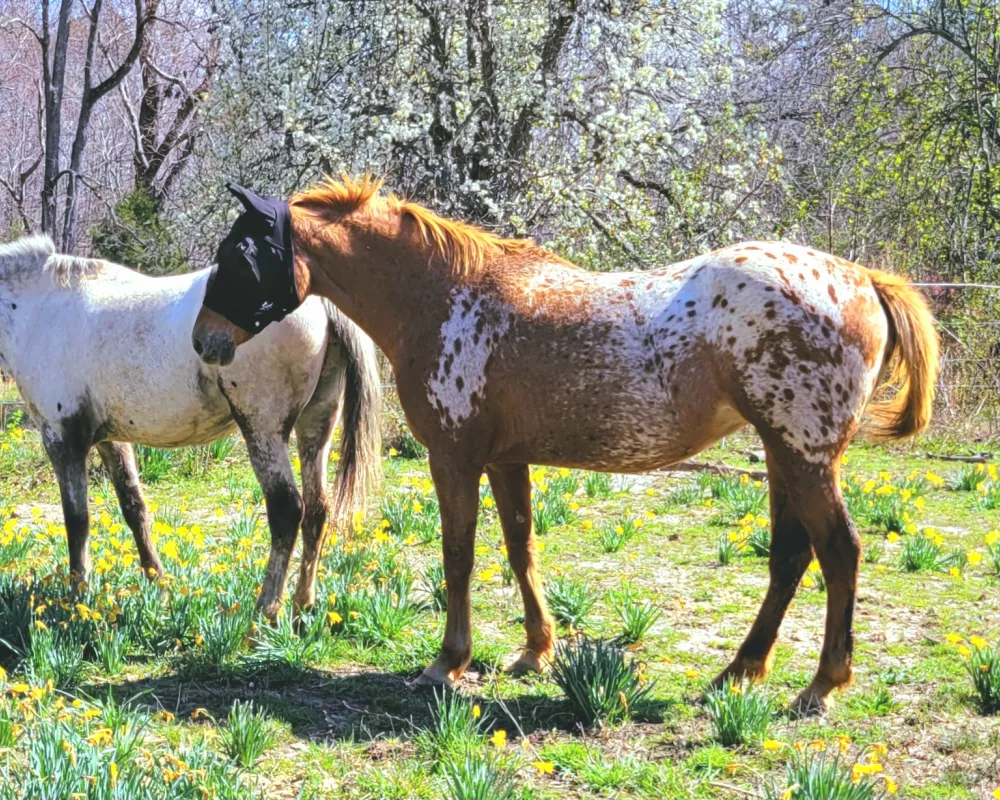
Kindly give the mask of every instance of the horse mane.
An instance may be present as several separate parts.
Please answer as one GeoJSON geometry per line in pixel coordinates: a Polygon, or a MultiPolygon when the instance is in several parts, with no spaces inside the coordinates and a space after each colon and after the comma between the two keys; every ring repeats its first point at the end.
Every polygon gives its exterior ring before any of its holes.
{"type": "Polygon", "coordinates": [[[22,279],[39,272],[49,274],[56,285],[62,287],[70,286],[74,278],[89,278],[99,275],[103,270],[106,262],[94,259],[58,254],[51,238],[46,235],[34,235],[24,237],[7,244],[0,245],[0,279],[22,279]]]}
{"type": "Polygon", "coordinates": [[[55,284],[62,287],[69,287],[74,278],[86,279],[95,277],[103,273],[105,267],[108,262],[100,260],[61,254],[53,254],[45,264],[45,271],[50,274],[55,284]]]}
{"type": "Polygon", "coordinates": [[[339,180],[327,176],[319,184],[292,197],[290,205],[306,205],[319,206],[343,214],[358,212],[373,214],[393,212],[414,221],[425,243],[430,245],[449,265],[454,273],[461,275],[477,273],[492,257],[538,250],[550,259],[556,258],[529,239],[505,238],[468,223],[442,217],[424,206],[392,194],[384,195],[378,194],[384,182],[366,173],[358,180],[345,175],[339,180]]]}

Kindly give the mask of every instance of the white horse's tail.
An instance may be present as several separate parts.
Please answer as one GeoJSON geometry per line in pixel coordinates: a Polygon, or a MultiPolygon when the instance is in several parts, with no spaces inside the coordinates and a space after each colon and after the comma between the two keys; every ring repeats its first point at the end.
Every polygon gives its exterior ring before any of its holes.
{"type": "Polygon", "coordinates": [[[380,371],[374,345],[366,334],[330,303],[324,300],[331,327],[345,350],[345,385],[340,457],[334,491],[332,518],[334,526],[348,520],[356,509],[364,509],[369,494],[378,486],[381,476],[381,416],[382,404],[380,371]]]}

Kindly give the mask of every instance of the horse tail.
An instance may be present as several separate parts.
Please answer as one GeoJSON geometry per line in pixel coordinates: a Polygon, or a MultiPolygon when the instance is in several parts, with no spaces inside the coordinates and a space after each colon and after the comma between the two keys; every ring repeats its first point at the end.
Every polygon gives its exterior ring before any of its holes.
{"type": "Polygon", "coordinates": [[[324,301],[334,334],[343,347],[345,362],[345,381],[339,463],[334,492],[332,518],[335,524],[348,519],[355,510],[364,508],[370,493],[378,486],[381,476],[381,415],[382,403],[380,370],[374,345],[367,335],[329,302],[324,301]]]}
{"type": "Polygon", "coordinates": [[[925,429],[930,422],[939,368],[939,340],[932,315],[925,299],[905,278],[876,270],[869,270],[869,277],[886,314],[890,333],[884,363],[891,364],[884,384],[896,389],[890,396],[874,403],[868,408],[873,421],[871,432],[874,438],[884,440],[899,439],[914,435],[925,429]]]}

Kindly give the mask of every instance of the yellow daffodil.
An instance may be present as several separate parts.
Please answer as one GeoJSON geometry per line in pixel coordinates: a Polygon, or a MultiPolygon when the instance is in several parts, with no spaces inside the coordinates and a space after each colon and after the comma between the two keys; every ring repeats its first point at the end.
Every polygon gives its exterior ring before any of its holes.
{"type": "MultiPolygon", "coordinates": [[[[554,768],[553,762],[539,760],[532,763],[539,774],[549,775],[553,774],[554,768]]],[[[996,796],[1000,797],[1000,793],[996,796]]],[[[999,788],[997,792],[1000,792],[999,788]]]]}
{"type": "Polygon", "coordinates": [[[497,749],[502,749],[506,746],[507,740],[507,735],[505,730],[501,729],[496,731],[489,741],[497,749]]]}

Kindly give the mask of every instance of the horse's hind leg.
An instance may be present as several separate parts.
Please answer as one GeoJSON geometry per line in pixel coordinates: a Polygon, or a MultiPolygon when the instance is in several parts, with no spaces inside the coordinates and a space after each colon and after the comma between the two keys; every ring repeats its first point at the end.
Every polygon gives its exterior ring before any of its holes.
{"type": "Polygon", "coordinates": [[[839,453],[832,465],[814,473],[803,472],[795,491],[801,518],[807,528],[826,583],[827,607],[824,643],[817,672],[811,683],[797,698],[795,708],[801,712],[824,711],[830,704],[832,691],[850,683],[853,673],[853,618],[861,549],[860,537],[848,514],[839,486],[839,453]]]}
{"type": "Polygon", "coordinates": [[[507,667],[507,671],[516,674],[542,670],[553,655],[554,638],[553,634],[554,626],[546,606],[535,564],[536,554],[530,499],[531,490],[528,464],[513,465],[489,465],[486,469],[496,502],[507,549],[507,557],[520,587],[525,613],[526,647],[517,660],[507,667]]]}
{"type": "Polygon", "coordinates": [[[279,434],[263,435],[251,430],[243,430],[252,467],[264,493],[271,539],[271,550],[256,608],[269,620],[274,621],[277,617],[286,584],[290,560],[303,514],[303,504],[295,483],[288,452],[288,436],[279,434]]]}
{"type": "Polygon", "coordinates": [[[115,442],[103,442],[95,445],[109,473],[125,520],[133,534],[139,555],[141,567],[146,577],[151,579],[163,576],[163,568],[155,546],[152,540],[149,513],[143,497],[133,448],[131,444],[115,442]]]}
{"type": "Polygon", "coordinates": [[[767,675],[773,663],[773,649],[782,620],[812,557],[812,548],[808,533],[790,499],[787,484],[774,454],[768,449],[767,458],[771,524],[772,531],[769,561],[770,583],[754,624],[732,662],[713,682],[717,686],[729,677],[759,679],[767,675]]]}
{"type": "Polygon", "coordinates": [[[297,612],[312,606],[315,600],[315,584],[317,569],[327,531],[329,504],[327,494],[327,468],[331,443],[331,437],[339,415],[337,395],[320,403],[316,397],[300,416],[295,426],[301,470],[304,511],[302,523],[302,552],[299,578],[294,597],[294,607],[297,612]]]}

